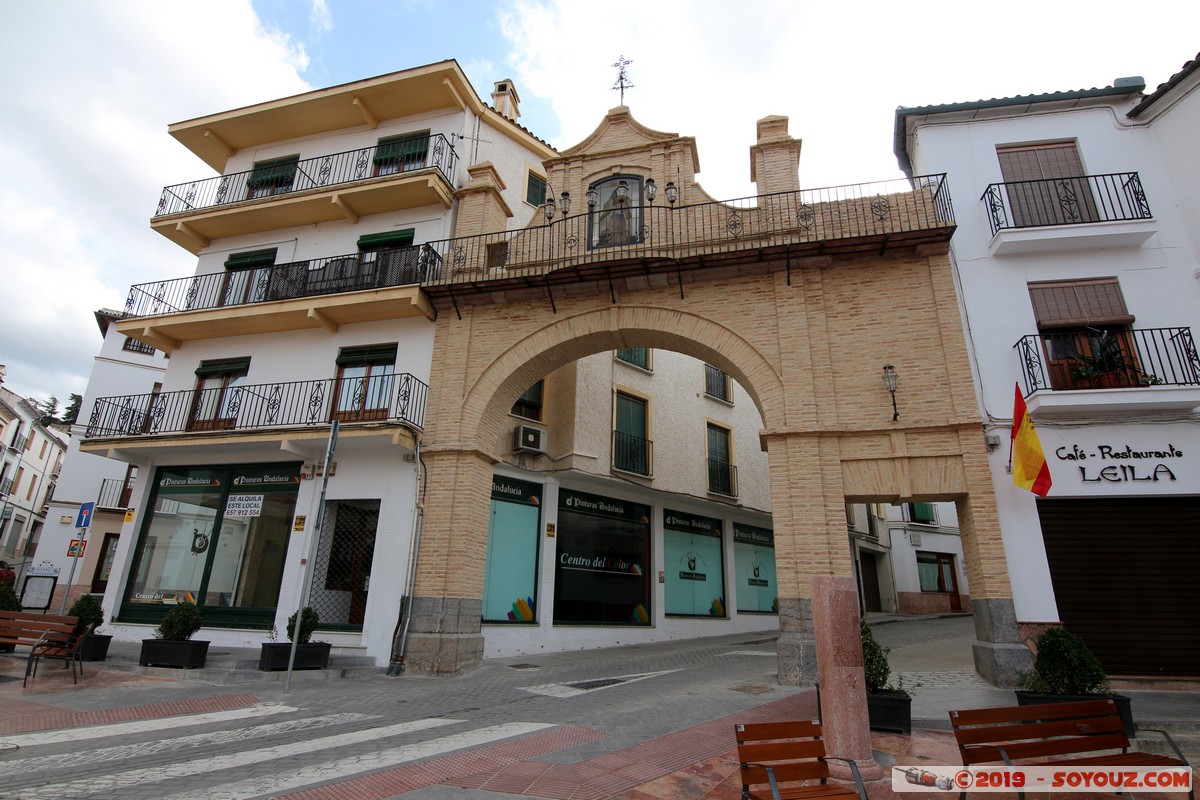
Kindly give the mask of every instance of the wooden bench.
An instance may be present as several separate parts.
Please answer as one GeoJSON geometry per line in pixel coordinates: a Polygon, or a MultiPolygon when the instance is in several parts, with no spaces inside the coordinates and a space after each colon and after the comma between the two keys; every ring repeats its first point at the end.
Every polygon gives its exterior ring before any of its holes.
{"type": "Polygon", "coordinates": [[[854,800],[867,800],[866,790],[855,761],[826,755],[820,723],[814,721],[789,721],[774,723],[742,724],[734,725],[741,773],[743,800],[854,800]],[[857,791],[827,782],[830,777],[829,760],[846,762],[849,766],[857,791]],[[818,784],[806,783],[816,780],[818,784]]]}
{"type": "Polygon", "coordinates": [[[29,678],[35,671],[38,660],[43,657],[61,658],[69,651],[73,680],[77,683],[77,673],[74,666],[79,645],[90,630],[80,632],[78,616],[58,615],[0,610],[0,643],[31,648],[26,656],[27,663],[23,686],[27,684],[29,678]]]}
{"type": "MultiPolygon", "coordinates": [[[[1091,701],[951,711],[949,715],[964,766],[1002,761],[1005,765],[1135,767],[1191,767],[1166,731],[1138,728],[1160,734],[1175,753],[1174,757],[1130,750],[1131,744],[1115,704],[1110,698],[1091,701]]],[[[1188,796],[1195,800],[1193,789],[1188,796]]]]}

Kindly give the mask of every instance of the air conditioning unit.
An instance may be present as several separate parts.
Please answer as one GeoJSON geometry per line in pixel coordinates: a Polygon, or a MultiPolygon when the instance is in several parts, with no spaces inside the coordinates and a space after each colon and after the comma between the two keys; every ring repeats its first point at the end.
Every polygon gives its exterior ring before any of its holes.
{"type": "Polygon", "coordinates": [[[513,435],[513,451],[540,454],[544,453],[544,442],[545,432],[535,427],[524,425],[519,425],[514,428],[513,435]]]}

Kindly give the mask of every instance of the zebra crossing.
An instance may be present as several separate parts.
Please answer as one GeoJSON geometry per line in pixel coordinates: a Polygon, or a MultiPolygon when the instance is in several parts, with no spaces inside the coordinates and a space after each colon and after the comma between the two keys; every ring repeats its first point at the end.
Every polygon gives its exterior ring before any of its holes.
{"type": "Polygon", "coordinates": [[[376,715],[348,712],[280,719],[299,710],[285,706],[261,706],[238,710],[0,737],[0,795],[11,800],[83,800],[103,798],[177,797],[192,800],[248,800],[278,796],[315,784],[348,779],[431,756],[484,745],[554,727],[551,723],[509,722],[442,734],[442,730],[468,721],[454,718],[426,718],[386,724],[376,715]],[[213,730],[213,726],[237,722],[251,723],[213,730]]]}

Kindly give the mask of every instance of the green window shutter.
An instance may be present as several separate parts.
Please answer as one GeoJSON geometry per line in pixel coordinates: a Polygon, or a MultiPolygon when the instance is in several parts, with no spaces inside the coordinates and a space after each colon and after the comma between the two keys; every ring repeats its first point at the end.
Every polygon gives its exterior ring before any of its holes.
{"type": "Polygon", "coordinates": [[[911,511],[912,521],[916,522],[933,524],[936,520],[935,510],[933,503],[911,503],[911,511]]]}
{"type": "Polygon", "coordinates": [[[277,253],[277,248],[231,254],[225,263],[226,269],[243,269],[275,265],[277,253]]]}
{"type": "Polygon", "coordinates": [[[384,162],[402,160],[419,155],[423,156],[427,150],[430,136],[429,131],[379,140],[373,162],[384,162]]]}
{"type": "Polygon", "coordinates": [[[222,359],[202,361],[194,373],[199,377],[206,377],[218,375],[247,374],[250,363],[250,356],[238,358],[222,359]]]}
{"type": "Polygon", "coordinates": [[[299,155],[256,163],[247,182],[252,187],[272,183],[286,184],[292,181],[298,165],[299,155]]]}
{"type": "Polygon", "coordinates": [[[616,427],[618,432],[641,438],[646,438],[646,402],[640,399],[621,394],[617,394],[616,427]]]}
{"type": "Polygon", "coordinates": [[[541,205],[546,201],[547,187],[547,182],[544,178],[530,171],[528,178],[526,201],[533,205],[541,205]]]}
{"type": "Polygon", "coordinates": [[[708,459],[728,464],[730,460],[729,431],[713,425],[707,425],[708,441],[708,459]]]}
{"type": "Polygon", "coordinates": [[[358,366],[370,364],[377,365],[387,365],[394,364],[397,356],[398,348],[396,343],[342,348],[336,360],[337,366],[358,366]]]}
{"type": "Polygon", "coordinates": [[[360,251],[405,247],[413,245],[415,229],[405,229],[403,230],[364,235],[358,239],[357,246],[360,251]]]}
{"type": "Polygon", "coordinates": [[[618,350],[616,354],[617,359],[645,369],[649,368],[648,348],[630,348],[626,349],[618,350]]]}

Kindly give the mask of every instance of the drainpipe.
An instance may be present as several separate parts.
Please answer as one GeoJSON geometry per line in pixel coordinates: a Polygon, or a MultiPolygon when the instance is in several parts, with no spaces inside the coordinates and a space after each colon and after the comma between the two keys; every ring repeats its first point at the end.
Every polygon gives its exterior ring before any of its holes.
{"type": "Polygon", "coordinates": [[[414,458],[417,468],[412,525],[412,534],[405,590],[401,600],[401,607],[393,638],[392,654],[387,673],[387,677],[396,677],[404,672],[405,659],[418,561],[421,534],[423,527],[423,506],[421,502],[422,483],[421,476],[423,467],[420,450],[421,440],[419,430],[415,435],[414,458]]]}

